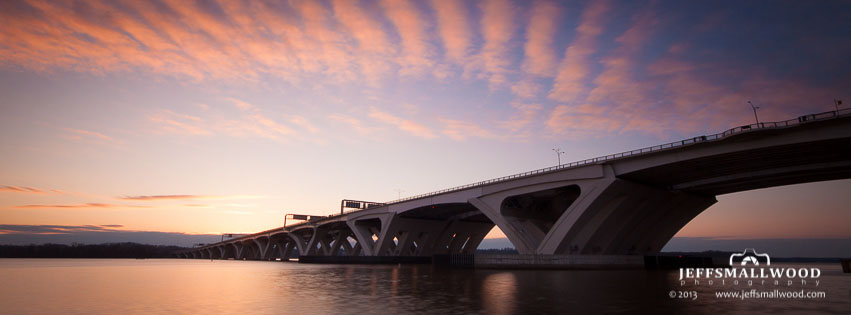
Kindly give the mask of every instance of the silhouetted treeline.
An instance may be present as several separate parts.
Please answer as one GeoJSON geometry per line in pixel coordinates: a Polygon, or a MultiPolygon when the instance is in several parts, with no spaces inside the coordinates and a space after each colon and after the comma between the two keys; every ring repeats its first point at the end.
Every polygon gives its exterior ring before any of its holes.
{"type": "Polygon", "coordinates": [[[187,248],[175,246],[152,245],[133,243],[127,243],[112,243],[91,245],[77,244],[68,245],[60,244],[20,245],[0,245],[0,258],[164,258],[173,257],[173,253],[187,248]]]}
{"type": "MultiPolygon", "coordinates": [[[[830,263],[839,262],[842,258],[834,257],[779,257],[771,256],[771,262],[784,263],[830,263]]],[[[711,250],[710,251],[694,252],[663,252],[658,255],[663,256],[679,256],[677,255],[688,256],[715,257],[728,258],[731,254],[740,252],[719,251],[711,250]]]]}
{"type": "Polygon", "coordinates": [[[518,254],[518,252],[516,249],[507,247],[508,248],[496,249],[478,249],[476,250],[476,254],[518,254]]]}

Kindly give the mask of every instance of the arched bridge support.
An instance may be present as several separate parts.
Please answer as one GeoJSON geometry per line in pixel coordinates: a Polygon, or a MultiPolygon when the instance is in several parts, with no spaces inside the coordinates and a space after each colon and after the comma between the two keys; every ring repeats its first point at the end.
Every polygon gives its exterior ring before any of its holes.
{"type": "Polygon", "coordinates": [[[371,256],[429,256],[440,253],[473,253],[488,232],[493,228],[494,224],[478,210],[470,204],[455,200],[436,203],[427,202],[416,204],[415,208],[401,209],[399,213],[394,212],[374,213],[357,217],[347,222],[363,251],[364,255],[371,256]]]}
{"type": "Polygon", "coordinates": [[[345,221],[339,221],[322,225],[316,228],[316,234],[309,246],[309,255],[332,256],[344,255],[347,256],[357,256],[361,254],[361,247],[354,233],[345,221]]]}
{"type": "Polygon", "coordinates": [[[599,165],[600,176],[572,180],[547,182],[494,193],[471,199],[470,203],[477,207],[499,226],[521,254],[555,255],[553,254],[642,254],[658,252],[675,233],[697,215],[716,202],[715,197],[672,191],[664,188],[645,185],[617,178],[609,166],[599,165]]]}

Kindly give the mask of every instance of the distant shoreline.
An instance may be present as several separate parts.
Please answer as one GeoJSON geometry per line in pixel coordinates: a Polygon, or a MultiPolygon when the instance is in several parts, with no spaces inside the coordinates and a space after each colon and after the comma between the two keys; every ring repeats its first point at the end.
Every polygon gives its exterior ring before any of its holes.
{"type": "Polygon", "coordinates": [[[172,258],[175,251],[183,250],[188,248],[176,246],[152,245],[126,242],[124,243],[90,244],[76,244],[68,245],[62,244],[0,245],[0,258],[121,258],[136,259],[159,258],[172,258]]]}
{"type": "MultiPolygon", "coordinates": [[[[175,258],[172,253],[189,248],[177,246],[138,244],[140,243],[124,242],[122,243],[88,244],[41,244],[19,245],[0,245],[0,258],[114,258],[138,259],[159,258],[175,258]]],[[[844,257],[772,257],[772,262],[785,263],[838,263],[844,257]]],[[[661,252],[659,256],[673,256],[678,255],[704,257],[728,257],[732,252],[720,251],[703,251],[701,252],[661,252]]],[[[501,249],[483,249],[477,250],[477,254],[518,254],[514,248],[503,248],[501,249]]]]}

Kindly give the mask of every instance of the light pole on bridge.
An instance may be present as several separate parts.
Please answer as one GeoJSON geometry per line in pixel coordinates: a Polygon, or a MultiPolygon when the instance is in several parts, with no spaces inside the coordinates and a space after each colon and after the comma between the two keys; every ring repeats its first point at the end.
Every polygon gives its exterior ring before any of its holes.
{"type": "MultiPolygon", "coordinates": [[[[757,109],[761,108],[759,106],[755,106],[750,100],[748,102],[752,108],[753,110],[757,126],[758,124],[759,126],[759,122],[757,114],[757,109]]],[[[759,127],[758,125],[757,127],[759,127]]]]}
{"type": "Polygon", "coordinates": [[[562,165],[561,164],[560,160],[560,156],[566,152],[561,151],[561,149],[559,148],[554,148],[553,151],[556,152],[558,161],[558,166],[562,165]]]}

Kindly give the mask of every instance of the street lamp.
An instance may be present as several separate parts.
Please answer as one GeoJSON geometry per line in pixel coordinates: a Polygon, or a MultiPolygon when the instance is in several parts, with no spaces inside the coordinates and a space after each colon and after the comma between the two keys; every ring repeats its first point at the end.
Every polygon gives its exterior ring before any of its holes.
{"type": "Polygon", "coordinates": [[[558,160],[558,166],[560,166],[561,165],[560,158],[561,155],[565,153],[559,148],[557,149],[554,148],[553,151],[556,152],[558,160]]]}
{"type": "Polygon", "coordinates": [[[838,99],[834,99],[834,102],[837,114],[838,116],[839,109],[839,105],[843,104],[842,103],[842,100],[838,99]]]}
{"type": "Polygon", "coordinates": [[[759,122],[757,114],[757,109],[761,108],[757,106],[756,106],[750,101],[748,101],[753,110],[757,126],[758,124],[759,126],[759,122]]]}

